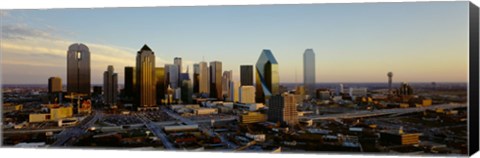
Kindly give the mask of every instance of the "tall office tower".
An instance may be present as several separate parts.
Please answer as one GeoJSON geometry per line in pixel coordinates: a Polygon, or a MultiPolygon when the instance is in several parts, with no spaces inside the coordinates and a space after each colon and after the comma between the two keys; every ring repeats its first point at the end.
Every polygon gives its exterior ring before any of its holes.
{"type": "Polygon", "coordinates": [[[240,78],[241,86],[244,86],[249,85],[253,86],[253,65],[241,65],[240,68],[240,78]]]}
{"type": "Polygon", "coordinates": [[[304,86],[306,90],[306,93],[310,95],[310,96],[314,96],[312,95],[315,94],[316,85],[315,87],[316,82],[315,65],[315,54],[313,50],[314,49],[306,49],[303,55],[303,68],[304,82],[304,86]]]}
{"type": "Polygon", "coordinates": [[[104,80],[103,84],[104,96],[104,103],[108,105],[116,105],[116,100],[118,92],[118,78],[117,73],[114,73],[114,69],[112,65],[109,65],[107,69],[108,70],[104,72],[104,80]]]}
{"type": "Polygon", "coordinates": [[[161,103],[165,96],[166,87],[165,84],[165,69],[162,67],[157,67],[155,68],[156,86],[156,101],[157,103],[161,103]]]}
{"type": "Polygon", "coordinates": [[[135,92],[136,85],[135,84],[135,78],[136,80],[135,73],[135,68],[133,67],[128,66],[124,68],[124,93],[125,99],[128,103],[129,102],[133,101],[135,92]]]}
{"type": "Polygon", "coordinates": [[[388,94],[391,95],[392,93],[392,83],[393,73],[392,72],[388,72],[387,74],[388,78],[388,94]]]}
{"type": "Polygon", "coordinates": [[[193,88],[192,81],[188,78],[183,80],[182,79],[181,94],[181,99],[184,104],[189,104],[193,103],[192,97],[193,93],[193,88]]]}
{"type": "Polygon", "coordinates": [[[182,67],[182,58],[180,57],[175,57],[174,60],[174,65],[176,65],[178,70],[177,84],[179,88],[181,86],[182,82],[180,77],[182,72],[183,72],[182,67]]]}
{"type": "Polygon", "coordinates": [[[213,61],[211,62],[210,63],[210,96],[216,98],[220,100],[223,100],[222,91],[222,63],[219,61],[213,61]]]}
{"type": "Polygon", "coordinates": [[[224,71],[223,73],[222,80],[222,94],[223,98],[227,99],[230,98],[229,91],[230,93],[230,83],[232,80],[232,70],[228,71],[224,71]]]}
{"type": "Polygon", "coordinates": [[[175,89],[179,87],[179,78],[180,74],[179,72],[178,65],[172,64],[166,64],[165,67],[166,77],[168,78],[167,81],[167,85],[170,85],[172,89],[175,89]]]}
{"type": "Polygon", "coordinates": [[[206,62],[200,62],[199,65],[200,72],[199,75],[199,93],[206,96],[207,98],[210,94],[210,80],[209,69],[206,62]]]}
{"type": "Polygon", "coordinates": [[[272,96],[269,101],[268,117],[268,121],[273,122],[278,122],[285,123],[291,126],[296,125],[298,122],[298,114],[296,102],[296,96],[292,94],[290,94],[284,93],[286,94],[272,96]]]}
{"type": "Polygon", "coordinates": [[[270,50],[266,49],[264,49],[261,54],[256,64],[256,102],[266,103],[266,99],[267,101],[271,96],[279,94],[279,82],[278,63],[277,61],[270,50]]]}
{"type": "Polygon", "coordinates": [[[196,62],[193,66],[194,70],[193,77],[193,93],[199,93],[199,83],[200,77],[199,79],[200,75],[200,65],[197,63],[196,62]]]}
{"type": "Polygon", "coordinates": [[[50,77],[48,80],[48,93],[53,93],[62,92],[62,82],[60,77],[50,77]]]}
{"type": "Polygon", "coordinates": [[[67,53],[67,93],[78,93],[90,95],[91,78],[90,77],[90,55],[89,48],[85,45],[76,43],[69,46],[67,53]]]}
{"type": "Polygon", "coordinates": [[[255,92],[256,90],[254,86],[240,86],[239,95],[239,102],[242,103],[248,104],[255,103],[255,92]]]}
{"type": "MultiPolygon", "coordinates": [[[[234,102],[238,102],[239,100],[239,93],[240,85],[238,81],[232,81],[234,80],[230,81],[229,85],[230,89],[229,88],[229,93],[228,97],[229,95],[228,101],[234,102]]],[[[252,94],[254,95],[254,91],[252,94]]],[[[254,97],[253,95],[253,99],[254,101],[254,97]]],[[[254,88],[253,85],[252,87],[254,88]]]]}
{"type": "Polygon", "coordinates": [[[155,63],[155,56],[153,51],[145,44],[137,54],[136,61],[136,78],[137,84],[136,93],[138,97],[138,103],[137,103],[139,107],[149,107],[156,106],[156,98],[155,63]]]}

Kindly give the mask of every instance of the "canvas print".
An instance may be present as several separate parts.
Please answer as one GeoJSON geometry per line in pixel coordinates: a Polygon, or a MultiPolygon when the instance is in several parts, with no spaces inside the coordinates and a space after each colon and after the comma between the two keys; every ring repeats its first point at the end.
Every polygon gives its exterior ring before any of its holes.
{"type": "Polygon", "coordinates": [[[346,153],[428,155],[448,155],[463,156],[468,154],[469,18],[469,2],[410,2],[404,3],[373,3],[218,6],[59,9],[0,10],[1,23],[2,145],[10,147],[108,149],[183,151],[297,153],[346,153]]]}

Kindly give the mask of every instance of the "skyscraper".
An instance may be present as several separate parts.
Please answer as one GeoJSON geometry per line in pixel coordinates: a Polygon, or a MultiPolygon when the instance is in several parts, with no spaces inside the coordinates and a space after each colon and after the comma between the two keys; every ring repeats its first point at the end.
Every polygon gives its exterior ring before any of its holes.
{"type": "Polygon", "coordinates": [[[222,63],[219,61],[213,61],[211,62],[210,63],[210,96],[218,99],[221,100],[223,99],[222,92],[222,63]]]}
{"type": "Polygon", "coordinates": [[[118,78],[117,73],[114,73],[114,69],[112,65],[109,65],[107,69],[108,70],[104,72],[104,80],[103,84],[104,96],[104,103],[108,105],[116,105],[116,99],[118,92],[118,78]]]}
{"type": "Polygon", "coordinates": [[[178,57],[175,57],[174,60],[174,65],[176,65],[178,70],[177,79],[177,83],[178,87],[181,87],[182,82],[180,77],[182,72],[183,72],[182,67],[182,58],[178,57]]]}
{"type": "Polygon", "coordinates": [[[155,56],[153,51],[145,44],[137,54],[136,61],[136,74],[137,88],[138,106],[141,107],[149,107],[156,106],[156,101],[155,96],[156,98],[155,64],[155,56]]]}
{"type": "Polygon", "coordinates": [[[199,93],[199,83],[200,77],[199,79],[200,75],[200,65],[197,63],[196,62],[193,66],[194,70],[193,77],[193,93],[199,93]]]}
{"type": "Polygon", "coordinates": [[[184,104],[191,104],[193,102],[192,99],[193,89],[191,80],[188,78],[183,80],[182,79],[181,94],[181,99],[184,104]]]}
{"type": "Polygon", "coordinates": [[[167,79],[167,83],[166,84],[171,86],[171,88],[175,89],[179,87],[179,79],[180,75],[178,67],[178,65],[172,64],[166,64],[165,67],[166,70],[165,71],[167,79]]]}
{"type": "Polygon", "coordinates": [[[207,65],[207,63],[202,61],[202,62],[199,63],[199,67],[200,71],[199,76],[199,93],[204,95],[209,96],[210,94],[210,80],[209,69],[207,65]]]}
{"type": "Polygon", "coordinates": [[[161,103],[165,96],[165,90],[166,92],[165,83],[165,69],[162,67],[159,67],[155,68],[156,86],[156,101],[157,103],[161,103]]]}
{"type": "Polygon", "coordinates": [[[232,80],[232,70],[228,71],[224,71],[223,73],[222,80],[222,96],[226,99],[230,97],[229,93],[230,91],[230,83],[232,80]]]}
{"type": "Polygon", "coordinates": [[[248,86],[253,86],[253,65],[241,65],[240,68],[240,78],[241,86],[245,86],[250,85],[248,86]]]}
{"type": "Polygon", "coordinates": [[[269,101],[268,117],[268,121],[273,122],[278,122],[285,123],[291,126],[296,125],[298,122],[298,114],[296,102],[296,96],[292,94],[290,94],[284,93],[286,94],[272,96],[269,101]]]}
{"type": "Polygon", "coordinates": [[[90,77],[90,55],[89,48],[83,44],[76,43],[69,46],[67,53],[67,93],[78,93],[90,95],[91,78],[90,77]]]}
{"type": "Polygon", "coordinates": [[[127,66],[127,67],[124,68],[124,74],[125,72],[124,79],[124,91],[125,99],[129,102],[133,101],[133,99],[135,92],[136,85],[135,84],[136,77],[135,73],[135,69],[136,68],[127,66]]]}
{"type": "Polygon", "coordinates": [[[303,64],[304,86],[306,90],[306,93],[312,96],[315,92],[315,82],[316,84],[315,75],[315,54],[313,50],[314,49],[306,49],[303,55],[303,64]]]}
{"type": "Polygon", "coordinates": [[[62,82],[60,77],[50,77],[48,80],[48,93],[53,93],[62,92],[62,82]]]}
{"type": "MultiPolygon", "coordinates": [[[[234,102],[238,102],[239,100],[239,93],[240,85],[238,81],[232,81],[234,80],[230,81],[229,90],[229,96],[228,101],[234,102]]],[[[251,93],[254,95],[254,92],[251,93]]]]}
{"type": "Polygon", "coordinates": [[[279,82],[278,63],[270,50],[266,49],[264,49],[261,54],[256,64],[256,102],[260,102],[265,103],[269,98],[271,96],[279,94],[279,82]]]}

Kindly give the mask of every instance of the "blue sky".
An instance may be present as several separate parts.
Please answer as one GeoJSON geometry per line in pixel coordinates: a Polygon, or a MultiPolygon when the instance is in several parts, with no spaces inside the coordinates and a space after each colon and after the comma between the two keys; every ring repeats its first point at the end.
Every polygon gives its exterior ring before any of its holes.
{"type": "Polygon", "coordinates": [[[313,48],[316,54],[317,70],[316,74],[317,82],[382,82],[387,80],[386,72],[393,71],[396,82],[466,82],[468,71],[468,2],[422,2],[420,3],[374,3],[340,4],[286,5],[186,7],[111,8],[79,9],[15,10],[3,10],[1,14],[2,20],[2,41],[0,45],[2,54],[2,83],[10,84],[46,83],[49,76],[59,76],[65,80],[66,68],[66,50],[71,43],[84,43],[89,47],[92,54],[92,83],[102,83],[102,72],[106,70],[108,65],[113,65],[119,74],[119,82],[123,84],[123,67],[134,65],[136,52],[145,44],[149,45],[156,54],[158,67],[173,62],[174,57],[182,57],[186,67],[204,59],[208,61],[218,60],[223,62],[223,70],[233,70],[234,78],[238,79],[239,65],[246,64],[254,65],[263,48],[271,49],[279,64],[280,82],[302,82],[302,55],[306,48],[313,48]]]}

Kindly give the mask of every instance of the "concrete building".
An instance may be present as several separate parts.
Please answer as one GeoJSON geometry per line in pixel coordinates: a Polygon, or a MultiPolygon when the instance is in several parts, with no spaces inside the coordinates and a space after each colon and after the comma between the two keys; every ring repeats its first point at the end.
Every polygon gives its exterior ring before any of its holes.
{"type": "Polygon", "coordinates": [[[313,96],[315,93],[316,86],[315,88],[316,81],[316,77],[315,64],[316,66],[315,59],[315,54],[313,50],[314,49],[306,49],[303,55],[303,70],[304,82],[304,86],[306,90],[307,91],[305,92],[311,96],[313,96]]]}
{"type": "Polygon", "coordinates": [[[242,86],[240,87],[239,96],[239,102],[242,103],[248,104],[252,103],[255,103],[255,92],[256,90],[254,86],[242,86]]]}
{"type": "Polygon", "coordinates": [[[156,98],[155,63],[155,56],[153,51],[145,44],[137,54],[136,61],[136,70],[137,92],[136,93],[138,97],[138,107],[152,107],[156,106],[156,98]]]}
{"type": "Polygon", "coordinates": [[[210,97],[215,98],[216,98],[219,100],[223,100],[222,89],[223,91],[222,84],[222,62],[218,61],[214,61],[210,62],[210,97]]]}
{"type": "Polygon", "coordinates": [[[197,109],[193,109],[193,113],[196,115],[207,115],[214,114],[218,114],[218,109],[216,108],[199,108],[197,109]]]}
{"type": "Polygon", "coordinates": [[[266,116],[264,114],[257,112],[248,112],[245,114],[240,115],[240,123],[245,124],[255,123],[264,122],[267,120],[266,116]]]}
{"type": "Polygon", "coordinates": [[[351,87],[350,89],[349,87],[349,95],[352,97],[363,97],[367,96],[367,88],[355,88],[351,87]]]}
{"type": "Polygon", "coordinates": [[[104,80],[103,85],[104,94],[103,96],[105,105],[106,104],[112,106],[116,105],[117,98],[118,92],[118,77],[117,73],[114,73],[114,69],[112,65],[109,65],[107,69],[108,70],[104,72],[104,80]]]}
{"type": "Polygon", "coordinates": [[[277,61],[270,50],[266,49],[264,49],[261,54],[256,64],[256,102],[260,102],[265,103],[271,96],[280,94],[279,93],[279,80],[278,63],[277,61]]]}
{"type": "Polygon", "coordinates": [[[240,78],[241,86],[253,86],[253,65],[241,65],[240,68],[240,78]]]}
{"type": "Polygon", "coordinates": [[[69,46],[67,53],[67,93],[76,93],[90,95],[91,82],[90,61],[90,53],[89,48],[85,45],[76,43],[69,46]]]}
{"type": "Polygon", "coordinates": [[[298,124],[298,114],[295,95],[284,93],[286,94],[272,96],[269,102],[268,117],[268,121],[276,123],[276,122],[285,123],[288,125],[292,126],[298,124]]]}

